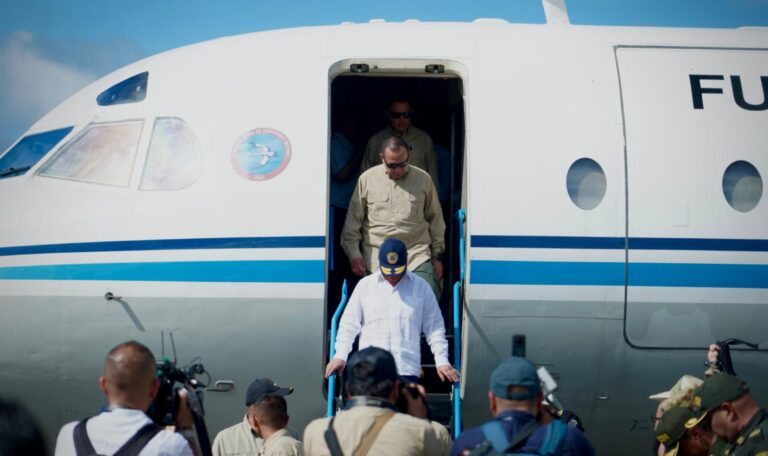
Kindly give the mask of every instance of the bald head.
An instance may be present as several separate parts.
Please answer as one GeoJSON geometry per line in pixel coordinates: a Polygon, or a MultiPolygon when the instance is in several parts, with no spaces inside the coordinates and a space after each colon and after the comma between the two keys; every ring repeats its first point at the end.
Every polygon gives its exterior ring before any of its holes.
{"type": "Polygon", "coordinates": [[[113,348],[106,357],[103,376],[100,380],[102,388],[109,397],[110,403],[144,409],[148,408],[157,390],[157,379],[155,375],[155,359],[151,351],[141,343],[134,341],[128,341],[113,348]]]}

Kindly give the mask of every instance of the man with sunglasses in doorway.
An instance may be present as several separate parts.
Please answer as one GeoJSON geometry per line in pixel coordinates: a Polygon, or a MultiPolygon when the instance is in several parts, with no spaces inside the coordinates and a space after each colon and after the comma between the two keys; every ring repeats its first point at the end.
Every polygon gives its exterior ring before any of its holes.
{"type": "Polygon", "coordinates": [[[368,141],[361,167],[361,171],[365,171],[370,168],[376,166],[380,163],[379,153],[381,144],[390,136],[396,136],[405,140],[410,146],[410,164],[427,172],[438,189],[438,168],[437,159],[432,140],[429,134],[422,130],[417,128],[412,125],[414,109],[411,102],[407,100],[394,99],[385,113],[389,123],[388,127],[373,135],[368,141]]]}
{"type": "Polygon", "coordinates": [[[438,284],[443,277],[442,256],[445,249],[445,226],[437,192],[430,176],[419,168],[410,166],[410,148],[407,142],[398,136],[390,136],[381,144],[379,165],[369,169],[360,176],[350,202],[341,238],[341,245],[350,260],[351,271],[358,276],[364,276],[369,272],[378,270],[379,247],[387,238],[396,237],[405,243],[408,253],[408,269],[425,280],[439,297],[438,284]]]}

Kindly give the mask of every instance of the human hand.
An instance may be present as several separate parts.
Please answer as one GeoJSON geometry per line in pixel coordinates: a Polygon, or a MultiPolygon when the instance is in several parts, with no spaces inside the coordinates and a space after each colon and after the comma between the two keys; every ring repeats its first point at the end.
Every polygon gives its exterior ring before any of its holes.
{"type": "Polygon", "coordinates": [[[178,431],[194,428],[194,422],[188,400],[188,392],[185,388],[178,391],[179,399],[179,408],[175,425],[175,429],[178,431]]]}
{"type": "Polygon", "coordinates": [[[459,381],[459,372],[450,365],[444,365],[437,367],[437,373],[439,377],[442,381],[449,381],[454,383],[459,381]]]}
{"type": "Polygon", "coordinates": [[[428,415],[428,407],[426,401],[426,392],[423,386],[415,383],[411,383],[404,385],[400,390],[400,394],[404,395],[407,406],[406,413],[417,418],[427,419],[428,415]]]}
{"type": "Polygon", "coordinates": [[[709,350],[707,355],[707,359],[710,365],[713,366],[718,364],[720,352],[720,347],[716,344],[709,344],[709,350]]]}
{"type": "Polygon", "coordinates": [[[433,258],[432,263],[434,270],[436,280],[441,280],[443,276],[443,267],[442,263],[439,259],[433,258]]]}
{"type": "Polygon", "coordinates": [[[343,371],[346,363],[343,360],[334,358],[327,364],[325,372],[325,377],[328,378],[335,372],[338,371],[340,375],[343,371]]]}
{"type": "Polygon", "coordinates": [[[361,256],[350,260],[351,269],[353,273],[361,277],[366,275],[366,268],[364,258],[361,256]]]}

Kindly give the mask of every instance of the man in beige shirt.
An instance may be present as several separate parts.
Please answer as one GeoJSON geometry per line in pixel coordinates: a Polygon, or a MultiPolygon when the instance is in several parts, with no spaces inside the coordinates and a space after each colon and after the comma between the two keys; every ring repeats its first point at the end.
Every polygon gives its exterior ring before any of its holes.
{"type": "MultiPolygon", "coordinates": [[[[265,454],[265,441],[269,437],[260,433],[261,429],[258,424],[258,405],[266,398],[272,396],[280,397],[285,404],[283,396],[293,393],[293,388],[281,388],[268,378],[258,378],[251,383],[245,395],[246,414],[241,422],[219,432],[214,439],[212,450],[214,456],[257,456],[265,454]]],[[[295,432],[288,428],[287,434],[292,437],[296,437],[295,432]]],[[[285,413],[287,418],[287,405],[285,413]]]]}
{"type": "Polygon", "coordinates": [[[431,137],[425,132],[412,125],[413,109],[409,100],[393,100],[385,113],[390,125],[375,134],[369,139],[361,165],[361,171],[365,171],[370,168],[376,166],[380,163],[379,155],[382,143],[391,136],[402,137],[410,146],[411,164],[427,172],[437,188],[438,184],[438,173],[437,158],[431,137]]]}
{"type": "Polygon", "coordinates": [[[429,421],[425,419],[427,413],[426,404],[421,397],[402,389],[402,383],[398,375],[394,359],[390,353],[377,347],[369,347],[355,353],[350,359],[345,371],[345,387],[349,396],[344,410],[335,417],[316,419],[307,426],[304,433],[304,447],[307,456],[323,456],[331,454],[324,433],[332,427],[340,451],[345,455],[352,455],[366,447],[368,456],[398,455],[403,456],[447,455],[449,447],[429,421]],[[400,413],[393,405],[401,394],[405,395],[408,404],[409,414],[400,413]]]}
{"type": "Polygon", "coordinates": [[[342,233],[341,244],[350,261],[352,272],[360,276],[366,275],[366,271],[378,271],[378,249],[384,240],[395,236],[404,242],[408,250],[408,269],[423,278],[438,295],[438,284],[442,278],[442,255],[445,249],[444,233],[445,226],[437,192],[431,178],[421,169],[410,166],[409,144],[401,138],[392,135],[382,145],[380,156],[381,164],[369,169],[360,176],[351,200],[342,233]]]}
{"type": "Polygon", "coordinates": [[[254,429],[264,440],[262,448],[258,455],[262,456],[304,456],[302,444],[287,433],[286,427],[288,422],[287,405],[284,397],[267,395],[257,402],[253,408],[253,423],[254,429]]]}

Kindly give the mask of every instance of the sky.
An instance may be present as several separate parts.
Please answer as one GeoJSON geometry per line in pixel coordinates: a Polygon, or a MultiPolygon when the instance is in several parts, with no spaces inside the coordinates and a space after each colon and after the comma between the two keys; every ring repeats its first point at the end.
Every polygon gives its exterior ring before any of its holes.
{"type": "MultiPolygon", "coordinates": [[[[545,23],[541,0],[190,0],[132,0],[128,1],[94,0],[4,0],[0,9],[0,151],[5,150],[44,114],[86,85],[116,69],[140,59],[166,50],[223,36],[290,27],[338,24],[345,21],[364,22],[374,18],[389,21],[416,19],[423,21],[471,21],[478,18],[501,18],[511,22],[545,23]]],[[[567,5],[571,23],[578,25],[596,25],[733,28],[743,26],[768,26],[768,0],[568,0],[567,5]]]]}

